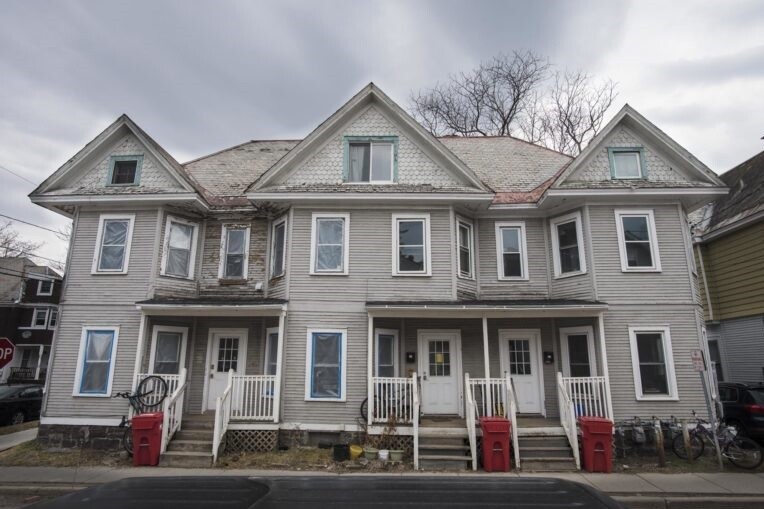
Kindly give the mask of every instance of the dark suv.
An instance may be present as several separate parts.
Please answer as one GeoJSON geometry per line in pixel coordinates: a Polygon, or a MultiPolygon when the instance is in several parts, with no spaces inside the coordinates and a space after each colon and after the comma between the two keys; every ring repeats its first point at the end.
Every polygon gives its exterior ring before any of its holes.
{"type": "Polygon", "coordinates": [[[723,407],[725,420],[728,424],[737,426],[740,431],[750,437],[760,441],[764,440],[764,385],[753,385],[723,382],[719,384],[719,394],[723,407]]]}

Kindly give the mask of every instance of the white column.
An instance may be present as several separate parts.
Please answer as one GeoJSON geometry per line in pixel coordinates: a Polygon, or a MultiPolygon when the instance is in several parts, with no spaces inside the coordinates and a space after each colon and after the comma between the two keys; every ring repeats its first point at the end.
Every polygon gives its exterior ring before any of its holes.
{"type": "Polygon", "coordinates": [[[373,379],[372,381],[374,365],[374,320],[372,315],[368,313],[368,315],[367,359],[367,424],[371,426],[374,408],[373,389],[373,379]]]}
{"type": "Polygon", "coordinates": [[[484,376],[486,379],[490,378],[490,370],[489,351],[488,334],[488,330],[487,317],[483,316],[482,321],[483,340],[484,358],[484,376]]]}
{"type": "Polygon", "coordinates": [[[612,404],[612,399],[609,375],[608,361],[607,358],[604,322],[604,312],[600,312],[598,315],[598,325],[602,371],[605,380],[607,399],[607,408],[610,419],[614,419],[612,404]]]}
{"type": "Polygon", "coordinates": [[[276,382],[276,391],[273,409],[273,421],[278,424],[280,415],[280,403],[282,395],[282,363],[284,346],[286,310],[282,309],[279,318],[277,346],[276,382]]]}
{"type": "Polygon", "coordinates": [[[141,368],[144,349],[145,348],[147,319],[146,315],[142,311],[141,314],[139,329],[135,364],[131,392],[134,392],[136,388],[136,380],[141,368]]]}

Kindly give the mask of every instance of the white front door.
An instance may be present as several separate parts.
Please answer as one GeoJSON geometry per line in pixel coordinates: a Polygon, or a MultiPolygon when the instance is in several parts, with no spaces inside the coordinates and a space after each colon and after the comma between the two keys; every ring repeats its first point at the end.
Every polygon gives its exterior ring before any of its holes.
{"type": "Polygon", "coordinates": [[[421,409],[424,414],[444,414],[451,415],[460,414],[461,344],[459,331],[419,331],[418,351],[419,355],[419,370],[421,374],[421,409]]]}
{"type": "Polygon", "coordinates": [[[509,373],[512,379],[517,401],[518,413],[543,413],[542,378],[542,370],[540,362],[540,332],[536,330],[499,330],[501,373],[509,373]]]}
{"type": "Polygon", "coordinates": [[[209,350],[209,360],[207,372],[208,379],[207,402],[206,408],[213,411],[216,407],[216,400],[224,391],[227,385],[229,370],[233,369],[236,374],[241,375],[245,373],[247,337],[247,329],[217,329],[210,331],[209,350]]]}

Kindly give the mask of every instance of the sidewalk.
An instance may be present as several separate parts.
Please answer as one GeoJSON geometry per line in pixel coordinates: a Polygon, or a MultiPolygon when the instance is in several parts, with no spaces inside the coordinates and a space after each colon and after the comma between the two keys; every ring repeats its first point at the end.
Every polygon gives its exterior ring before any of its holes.
{"type": "Polygon", "coordinates": [[[25,430],[0,436],[0,451],[6,450],[26,442],[33,440],[37,437],[38,428],[33,428],[31,429],[25,430]]]}
{"type": "Polygon", "coordinates": [[[590,485],[625,503],[629,508],[678,507],[764,507],[764,473],[706,473],[672,474],[649,473],[635,474],[541,473],[447,473],[401,473],[395,474],[373,473],[336,473],[262,470],[192,469],[144,467],[133,468],[89,467],[71,468],[49,467],[2,467],[0,490],[46,487],[75,489],[130,477],[149,476],[227,476],[272,477],[296,476],[300,477],[327,476],[372,476],[391,477],[414,476],[453,476],[469,478],[488,477],[554,477],[590,485]],[[698,505],[698,497],[702,497],[702,506],[698,505]]]}

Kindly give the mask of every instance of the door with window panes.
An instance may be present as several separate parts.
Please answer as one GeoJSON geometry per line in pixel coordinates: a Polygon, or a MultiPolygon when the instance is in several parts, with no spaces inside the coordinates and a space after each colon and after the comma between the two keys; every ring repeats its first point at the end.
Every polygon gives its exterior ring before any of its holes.
{"type": "Polygon", "coordinates": [[[217,398],[223,393],[227,385],[229,371],[233,370],[236,375],[245,375],[246,349],[247,335],[242,331],[217,331],[212,334],[211,342],[210,363],[208,367],[208,385],[207,408],[214,411],[217,398]]]}

